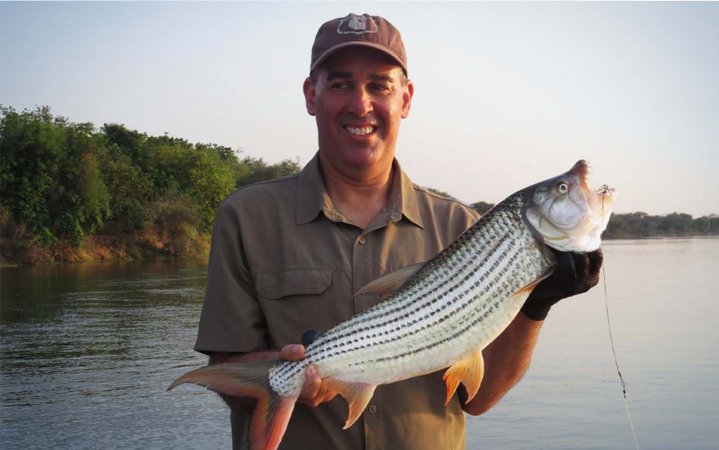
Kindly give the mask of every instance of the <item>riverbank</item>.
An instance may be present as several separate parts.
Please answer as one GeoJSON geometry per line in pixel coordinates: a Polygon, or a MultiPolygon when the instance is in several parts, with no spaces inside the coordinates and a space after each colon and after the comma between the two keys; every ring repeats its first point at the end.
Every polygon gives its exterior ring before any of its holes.
{"type": "Polygon", "coordinates": [[[78,247],[65,239],[50,243],[42,243],[38,239],[24,240],[13,240],[6,238],[0,238],[0,267],[27,265],[33,266],[59,264],[117,261],[151,260],[160,258],[191,257],[201,257],[209,254],[210,235],[195,233],[184,233],[180,235],[161,235],[147,230],[136,233],[118,236],[90,236],[85,238],[78,247]]]}
{"type": "MultiPolygon", "coordinates": [[[[179,235],[159,235],[154,232],[142,231],[134,234],[118,236],[88,236],[79,247],[74,247],[69,241],[58,241],[51,245],[44,244],[36,239],[28,241],[13,241],[4,237],[0,238],[0,267],[25,266],[37,266],[63,264],[121,261],[136,261],[172,258],[206,258],[209,254],[211,234],[183,233],[179,235]]],[[[604,241],[624,240],[679,239],[710,237],[716,237],[716,235],[699,234],[674,235],[632,236],[603,236],[604,241]]]]}

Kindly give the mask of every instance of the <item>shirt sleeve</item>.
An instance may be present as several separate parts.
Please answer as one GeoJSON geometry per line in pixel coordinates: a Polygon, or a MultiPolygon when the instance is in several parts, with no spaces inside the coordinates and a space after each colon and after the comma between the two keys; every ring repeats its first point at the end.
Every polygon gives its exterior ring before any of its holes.
{"type": "Polygon", "coordinates": [[[209,261],[207,286],[199,324],[195,350],[207,354],[214,352],[247,352],[267,349],[267,329],[264,316],[255,295],[255,291],[243,247],[239,214],[231,198],[222,203],[218,211],[213,231],[209,261]]]}

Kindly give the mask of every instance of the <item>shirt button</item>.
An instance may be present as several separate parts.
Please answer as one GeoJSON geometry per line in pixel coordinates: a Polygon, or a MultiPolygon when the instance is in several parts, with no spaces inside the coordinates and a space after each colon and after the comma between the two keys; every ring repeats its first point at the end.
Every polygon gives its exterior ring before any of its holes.
{"type": "Polygon", "coordinates": [[[377,406],[374,404],[370,404],[368,408],[368,412],[371,414],[375,414],[377,411],[377,406]]]}
{"type": "Polygon", "coordinates": [[[390,216],[390,220],[393,222],[398,222],[401,218],[401,214],[395,213],[394,213],[390,216]]]}
{"type": "Polygon", "coordinates": [[[363,236],[361,236],[358,240],[359,243],[361,244],[365,244],[366,242],[366,238],[363,236]]]}

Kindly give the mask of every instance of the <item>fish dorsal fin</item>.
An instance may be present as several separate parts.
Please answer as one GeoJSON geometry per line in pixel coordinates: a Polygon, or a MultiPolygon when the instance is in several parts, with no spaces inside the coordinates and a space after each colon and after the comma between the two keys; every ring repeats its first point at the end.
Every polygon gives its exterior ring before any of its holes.
{"type": "Polygon", "coordinates": [[[355,293],[355,296],[366,294],[378,294],[381,298],[385,298],[403,284],[423,267],[425,263],[422,262],[404,267],[400,269],[387,274],[366,284],[355,293]]]}
{"type": "Polygon", "coordinates": [[[484,373],[484,362],[481,350],[476,350],[458,361],[448,368],[443,377],[445,381],[447,389],[447,395],[445,405],[448,404],[455,392],[460,382],[465,386],[468,396],[465,403],[471,401],[476,394],[480,386],[484,373]]]}
{"type": "Polygon", "coordinates": [[[329,389],[333,390],[340,394],[348,402],[349,408],[349,412],[348,417],[343,429],[347,429],[352,426],[362,413],[372,397],[376,387],[376,385],[358,382],[354,383],[349,383],[339,380],[327,377],[324,381],[329,389]]]}

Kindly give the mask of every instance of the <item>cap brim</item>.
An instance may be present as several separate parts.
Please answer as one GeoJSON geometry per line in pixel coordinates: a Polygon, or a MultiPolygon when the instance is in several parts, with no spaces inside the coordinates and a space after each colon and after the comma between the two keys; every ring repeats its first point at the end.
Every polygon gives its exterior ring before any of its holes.
{"type": "Polygon", "coordinates": [[[354,41],[341,43],[328,49],[320,55],[310,67],[310,71],[314,70],[318,67],[330,56],[339,50],[347,47],[356,46],[361,46],[375,49],[389,56],[401,67],[405,74],[407,74],[407,68],[400,58],[395,54],[383,46],[372,42],[354,41]]]}

